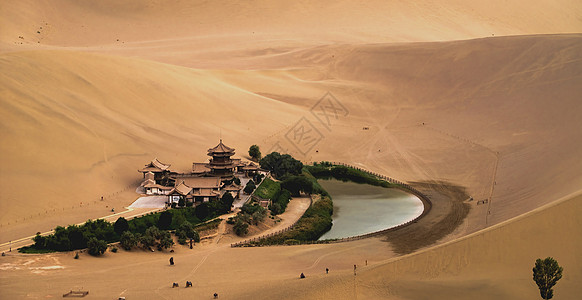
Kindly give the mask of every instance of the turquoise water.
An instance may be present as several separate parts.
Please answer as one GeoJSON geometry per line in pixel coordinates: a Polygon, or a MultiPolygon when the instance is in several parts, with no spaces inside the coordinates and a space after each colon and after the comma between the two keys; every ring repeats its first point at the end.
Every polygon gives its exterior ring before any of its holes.
{"type": "Polygon", "coordinates": [[[341,238],[355,236],[373,232],[393,227],[409,221],[417,217],[422,214],[424,208],[421,200],[414,195],[402,191],[398,189],[385,188],[366,184],[359,184],[351,182],[344,182],[336,180],[317,180],[329,192],[333,199],[334,213],[332,217],[333,223],[332,229],[323,235],[319,240],[328,239],[341,238]]]}

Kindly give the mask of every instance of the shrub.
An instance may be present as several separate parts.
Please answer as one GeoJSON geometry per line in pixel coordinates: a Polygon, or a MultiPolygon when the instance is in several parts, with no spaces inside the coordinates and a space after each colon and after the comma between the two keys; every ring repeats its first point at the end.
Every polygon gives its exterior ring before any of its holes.
{"type": "Polygon", "coordinates": [[[119,217],[121,218],[118,218],[114,225],[114,230],[120,237],[122,234],[122,233],[128,230],[129,230],[129,225],[127,221],[124,217],[119,217]]]}
{"type": "Polygon", "coordinates": [[[113,247],[111,248],[111,252],[116,253],[117,253],[118,249],[119,248],[113,247]]]}
{"type": "Polygon", "coordinates": [[[248,223],[241,220],[242,219],[237,219],[234,224],[233,229],[236,235],[241,236],[243,236],[247,234],[248,232],[248,223]]]}
{"type": "Polygon", "coordinates": [[[137,246],[138,241],[134,234],[128,231],[126,231],[122,233],[120,240],[120,244],[125,250],[129,250],[134,247],[137,246]]]}
{"type": "Polygon", "coordinates": [[[172,212],[165,210],[167,211],[163,211],[160,215],[157,223],[157,227],[163,230],[167,230],[171,228],[170,227],[172,222],[172,216],[173,218],[172,212]]]}
{"type": "Polygon", "coordinates": [[[253,181],[251,180],[250,180],[245,187],[243,191],[245,192],[243,193],[250,194],[254,191],[256,187],[253,181]]]}
{"type": "Polygon", "coordinates": [[[313,184],[309,179],[304,176],[288,176],[281,184],[281,188],[287,190],[294,196],[299,196],[301,191],[302,192],[309,194],[313,191],[313,184]]]}
{"type": "Polygon", "coordinates": [[[94,256],[98,256],[104,254],[107,249],[107,244],[106,242],[102,240],[98,240],[97,238],[93,237],[87,242],[88,249],[88,253],[94,256]]]}
{"type": "Polygon", "coordinates": [[[203,203],[202,203],[195,208],[195,214],[198,219],[203,220],[207,218],[209,214],[209,207],[207,203],[205,202],[203,203]]]}

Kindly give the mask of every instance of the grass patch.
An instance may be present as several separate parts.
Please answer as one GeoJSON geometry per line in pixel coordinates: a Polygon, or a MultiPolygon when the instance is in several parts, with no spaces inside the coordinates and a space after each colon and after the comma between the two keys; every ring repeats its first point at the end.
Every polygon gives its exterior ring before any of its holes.
{"type": "Polygon", "coordinates": [[[264,199],[273,199],[276,194],[280,191],[280,183],[276,182],[269,178],[265,178],[261,183],[257,189],[256,188],[255,195],[257,196],[264,199]]]}

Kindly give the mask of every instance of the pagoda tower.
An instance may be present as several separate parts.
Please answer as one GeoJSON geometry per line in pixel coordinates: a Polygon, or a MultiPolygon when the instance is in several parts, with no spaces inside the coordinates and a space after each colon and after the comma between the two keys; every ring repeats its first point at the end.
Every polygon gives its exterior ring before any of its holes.
{"type": "Polygon", "coordinates": [[[208,167],[210,168],[210,174],[214,176],[229,177],[233,175],[234,169],[236,166],[231,158],[235,153],[235,149],[227,146],[222,143],[222,138],[219,143],[216,147],[208,149],[208,153],[207,155],[212,157],[210,160],[208,167]]]}

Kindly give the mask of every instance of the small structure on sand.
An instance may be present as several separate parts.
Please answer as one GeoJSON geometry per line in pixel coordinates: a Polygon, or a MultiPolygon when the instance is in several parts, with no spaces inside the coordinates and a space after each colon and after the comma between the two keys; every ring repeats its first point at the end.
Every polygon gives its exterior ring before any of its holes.
{"type": "Polygon", "coordinates": [[[89,293],[89,291],[80,291],[82,290],[74,291],[72,290],[68,292],[64,294],[63,293],[63,297],[84,297],[88,295],[89,293]]]}

